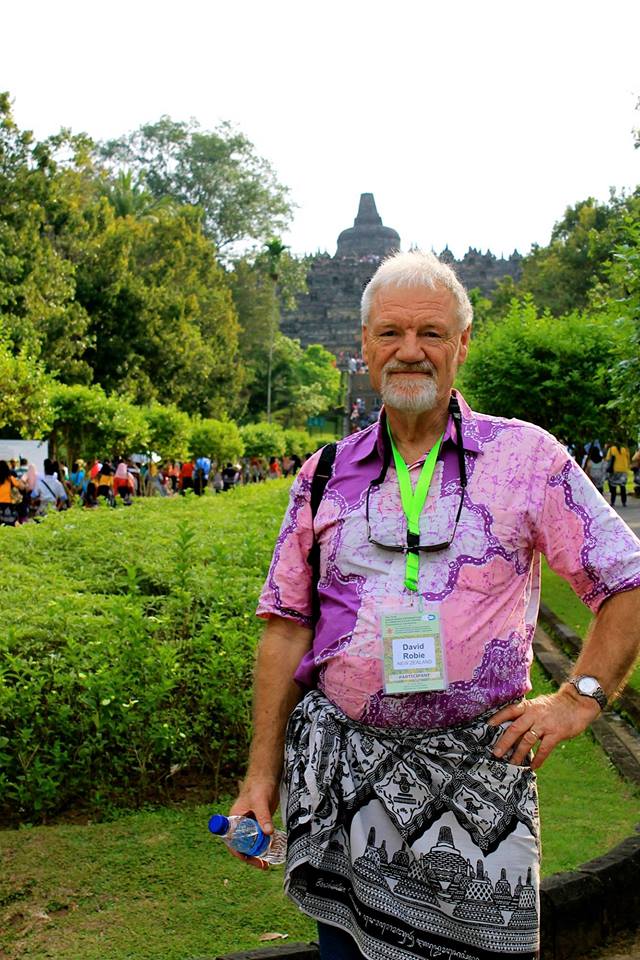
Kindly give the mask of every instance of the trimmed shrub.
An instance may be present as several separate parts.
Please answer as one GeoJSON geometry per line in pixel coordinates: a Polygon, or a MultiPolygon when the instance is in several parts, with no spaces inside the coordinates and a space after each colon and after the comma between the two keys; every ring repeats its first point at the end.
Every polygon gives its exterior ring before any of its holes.
{"type": "Polygon", "coordinates": [[[4,558],[0,575],[0,615],[4,628],[0,636],[0,812],[14,820],[43,819],[79,802],[99,809],[112,804],[131,805],[163,792],[177,770],[196,767],[210,771],[215,786],[222,775],[237,775],[244,763],[250,734],[250,701],[254,654],[261,627],[253,614],[286,503],[287,483],[243,487],[233,493],[233,510],[229,510],[229,497],[137,501],[130,509],[84,511],[80,508],[47,517],[46,522],[17,529],[0,528],[0,547],[4,558]]]}
{"type": "Polygon", "coordinates": [[[286,436],[282,427],[275,423],[264,423],[250,424],[240,428],[241,435],[245,446],[245,454],[249,457],[255,456],[269,458],[273,456],[283,456],[286,451],[286,436]]]}

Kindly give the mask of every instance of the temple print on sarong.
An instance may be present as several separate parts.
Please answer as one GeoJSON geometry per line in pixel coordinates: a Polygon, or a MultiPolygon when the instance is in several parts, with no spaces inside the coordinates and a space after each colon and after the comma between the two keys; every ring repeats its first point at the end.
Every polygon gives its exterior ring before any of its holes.
{"type": "Polygon", "coordinates": [[[501,868],[500,876],[494,884],[486,872],[482,858],[476,861],[475,867],[455,848],[451,828],[440,827],[438,841],[428,852],[416,859],[400,848],[389,862],[385,840],[380,847],[375,844],[375,827],[370,828],[367,846],[364,854],[354,862],[354,871],[363,880],[384,877],[389,884],[391,877],[396,877],[394,894],[407,900],[435,904],[447,915],[481,924],[497,925],[516,930],[521,929],[535,931],[537,924],[536,893],[531,883],[531,867],[523,884],[521,875],[511,889],[505,867],[501,868]],[[383,875],[382,864],[390,866],[383,875]]]}
{"type": "Polygon", "coordinates": [[[497,960],[504,957],[534,960],[538,949],[538,851],[535,779],[528,769],[494,761],[488,748],[498,734],[483,721],[447,733],[405,732],[399,739],[351,723],[346,746],[339,711],[320,694],[310,694],[294,713],[287,741],[292,773],[285,799],[289,846],[286,884],[288,893],[306,913],[320,921],[338,926],[352,934],[364,956],[373,960],[411,960],[435,957],[465,960],[497,960]],[[300,762],[304,754],[311,762],[300,762]]]}

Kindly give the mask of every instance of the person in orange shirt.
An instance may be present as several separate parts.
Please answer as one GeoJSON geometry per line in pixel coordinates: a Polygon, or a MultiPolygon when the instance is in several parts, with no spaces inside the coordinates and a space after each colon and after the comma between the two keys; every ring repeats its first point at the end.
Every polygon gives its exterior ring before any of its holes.
{"type": "Polygon", "coordinates": [[[166,465],[163,472],[168,481],[171,494],[172,493],[176,493],[178,489],[180,472],[174,460],[169,460],[166,465]]]}
{"type": "Polygon", "coordinates": [[[18,521],[19,517],[18,505],[17,501],[21,493],[24,489],[24,484],[13,474],[5,460],[0,460],[0,525],[15,526],[18,521]]]}
{"type": "Polygon", "coordinates": [[[268,479],[279,479],[282,475],[281,467],[277,457],[274,456],[270,458],[268,473],[268,479]]]}
{"type": "Polygon", "coordinates": [[[187,489],[193,489],[193,481],[194,463],[192,459],[183,463],[180,469],[179,476],[179,488],[182,493],[187,489]]]}

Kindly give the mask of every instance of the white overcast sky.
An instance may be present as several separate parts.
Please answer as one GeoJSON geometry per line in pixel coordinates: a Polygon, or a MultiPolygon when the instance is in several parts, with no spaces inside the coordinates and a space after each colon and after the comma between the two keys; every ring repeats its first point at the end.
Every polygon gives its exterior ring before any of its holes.
{"type": "Polygon", "coordinates": [[[2,5],[0,88],[12,93],[18,123],[43,137],[65,125],[99,139],[113,137],[167,114],[178,120],[193,117],[209,130],[222,120],[232,121],[253,141],[258,152],[270,160],[298,206],[287,241],[294,252],[334,251],[338,232],[353,223],[360,192],[373,192],[383,221],[400,232],[404,249],[412,243],[439,251],[447,242],[458,257],[470,246],[506,253],[548,241],[550,230],[567,206],[591,195],[606,200],[610,186],[632,188],[640,182],[640,150],[634,152],[631,128],[640,125],[640,113],[634,110],[640,91],[640,0],[408,0],[224,0],[152,0],[81,0],[13,0],[2,5]]]}

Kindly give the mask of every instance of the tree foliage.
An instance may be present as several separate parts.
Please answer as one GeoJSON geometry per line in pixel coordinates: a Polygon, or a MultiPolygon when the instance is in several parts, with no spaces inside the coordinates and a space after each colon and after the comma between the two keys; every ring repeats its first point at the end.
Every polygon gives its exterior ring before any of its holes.
{"type": "Polygon", "coordinates": [[[316,448],[316,444],[311,436],[306,430],[298,428],[290,428],[285,430],[285,440],[286,452],[291,455],[296,455],[301,458],[307,453],[313,452],[316,448]]]}
{"type": "Polygon", "coordinates": [[[559,316],[577,309],[584,309],[590,304],[592,292],[600,283],[606,282],[613,248],[623,239],[626,219],[630,216],[636,219],[640,216],[640,189],[629,195],[612,193],[607,203],[600,203],[591,197],[566,210],[562,219],[554,226],[549,245],[543,247],[535,245],[529,255],[523,259],[519,292],[532,294],[538,306],[559,316]]]}
{"type": "Polygon", "coordinates": [[[50,398],[51,382],[44,369],[43,365],[23,351],[15,355],[7,344],[0,339],[0,382],[2,386],[0,393],[0,435],[6,438],[15,437],[26,439],[41,439],[49,429],[52,415],[50,398]]]}
{"type": "Polygon", "coordinates": [[[614,248],[606,286],[600,296],[601,309],[605,319],[616,326],[619,332],[616,362],[611,371],[613,384],[612,403],[622,426],[626,428],[632,437],[640,442],[640,220],[628,217],[625,226],[625,234],[621,243],[614,248]]]}
{"type": "Polygon", "coordinates": [[[190,449],[193,457],[205,456],[220,463],[229,461],[236,462],[242,455],[244,451],[244,444],[241,432],[236,424],[230,421],[221,421],[210,418],[196,421],[192,426],[190,438],[190,449]]]}
{"type": "Polygon", "coordinates": [[[513,417],[533,422],[566,440],[586,439],[605,435],[612,425],[613,415],[609,407],[613,388],[611,372],[619,346],[616,328],[606,317],[589,316],[575,312],[560,318],[539,312],[531,296],[513,302],[505,319],[488,323],[474,340],[459,379],[461,387],[470,402],[480,411],[506,417],[513,417]]]}
{"type": "MultiPolygon", "coordinates": [[[[273,240],[259,256],[251,259],[245,257],[236,261],[228,275],[240,327],[239,350],[245,377],[242,404],[243,414],[254,418],[266,411],[269,359],[271,355],[272,385],[281,387],[272,392],[272,410],[276,411],[286,405],[289,388],[292,386],[290,374],[283,369],[275,370],[276,365],[287,366],[280,339],[280,309],[282,304],[293,307],[297,295],[306,290],[306,266],[304,262],[291,257],[278,241],[273,240]]],[[[300,417],[304,419],[305,413],[301,412],[300,417]]]]}
{"type": "Polygon", "coordinates": [[[111,210],[104,212],[104,229],[95,235],[84,250],[77,266],[77,296],[91,317],[92,348],[86,352],[95,378],[108,392],[120,388],[142,403],[167,397],[188,413],[221,414],[233,411],[242,382],[238,353],[238,323],[223,269],[216,260],[215,251],[200,229],[199,219],[187,210],[160,214],[154,218],[116,217],[111,210]]]}
{"type": "Polygon", "coordinates": [[[255,456],[269,458],[273,456],[279,457],[285,454],[287,445],[285,432],[278,424],[264,422],[255,424],[248,424],[240,428],[246,456],[251,457],[255,456]]]}
{"type": "Polygon", "coordinates": [[[98,149],[87,136],[64,131],[39,143],[14,123],[7,94],[0,96],[0,317],[5,339],[13,355],[41,362],[44,371],[63,384],[99,385],[105,396],[117,395],[145,407],[169,402],[190,416],[221,419],[263,416],[270,354],[274,363],[274,408],[286,423],[300,422],[334,400],[329,367],[324,385],[308,374],[313,363],[296,344],[279,339],[279,302],[291,304],[296,293],[304,288],[305,264],[290,256],[273,232],[287,224],[291,212],[286,190],[244,136],[226,124],[209,133],[193,123],[178,123],[166,118],[98,149]],[[256,245],[254,252],[224,269],[220,261],[221,247],[227,256],[236,240],[256,245]]]}
{"type": "MultiPolygon", "coordinates": [[[[274,417],[286,427],[306,422],[307,418],[333,410],[340,401],[341,380],[334,356],[322,346],[316,344],[303,349],[299,342],[276,331],[273,342],[271,372],[272,394],[272,409],[274,417]]],[[[252,371],[253,379],[247,401],[248,416],[259,417],[267,408],[268,352],[257,355],[252,371]]]]}
{"type": "Polygon", "coordinates": [[[81,455],[88,457],[103,457],[107,455],[128,455],[133,452],[147,451],[149,443],[149,426],[142,409],[123,398],[116,396],[107,396],[100,386],[70,385],[56,384],[51,395],[53,410],[51,439],[54,452],[63,452],[71,462],[81,455]]]}
{"type": "Polygon", "coordinates": [[[74,263],[66,257],[60,242],[60,235],[74,219],[81,204],[83,176],[78,172],[87,159],[83,139],[62,135],[42,143],[35,143],[30,132],[19,130],[13,119],[8,94],[0,94],[0,312],[5,333],[16,352],[26,350],[32,357],[41,357],[48,370],[68,379],[90,379],[90,369],[82,358],[88,343],[89,316],[75,299],[74,263]],[[74,158],[66,169],[55,162],[54,153],[63,149],[74,158]]]}
{"type": "Polygon", "coordinates": [[[205,231],[220,251],[240,241],[260,243],[286,228],[292,214],[287,189],[280,184],[269,162],[256,154],[250,141],[228,123],[222,123],[213,131],[203,131],[195,121],[179,122],[164,115],[159,121],[143,125],[134,132],[103,144],[100,151],[101,157],[115,171],[132,171],[153,197],[160,199],[170,197],[182,204],[198,207],[202,212],[205,231]]]}
{"type": "Polygon", "coordinates": [[[192,424],[188,415],[172,404],[163,404],[155,403],[144,409],[144,414],[148,427],[148,442],[149,450],[156,453],[166,460],[182,460],[188,455],[192,428],[192,424]]]}

